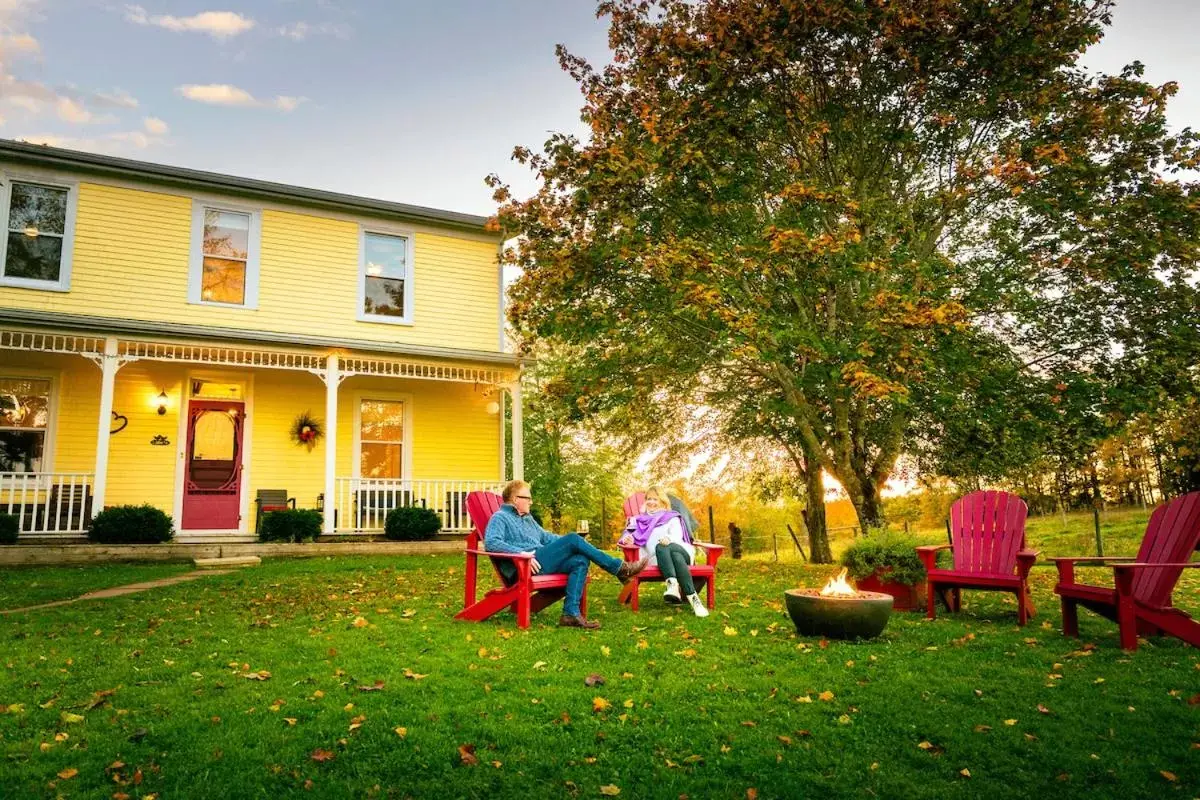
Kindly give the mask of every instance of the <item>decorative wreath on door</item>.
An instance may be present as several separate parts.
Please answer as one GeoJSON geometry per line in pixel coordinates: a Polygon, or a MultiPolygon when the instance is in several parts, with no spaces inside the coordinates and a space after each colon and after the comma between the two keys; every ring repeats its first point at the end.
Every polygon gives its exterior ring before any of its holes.
{"type": "Polygon", "coordinates": [[[291,438],[297,445],[306,447],[310,452],[318,441],[324,434],[322,423],[313,417],[310,412],[306,411],[298,416],[293,423],[291,430],[291,438]]]}

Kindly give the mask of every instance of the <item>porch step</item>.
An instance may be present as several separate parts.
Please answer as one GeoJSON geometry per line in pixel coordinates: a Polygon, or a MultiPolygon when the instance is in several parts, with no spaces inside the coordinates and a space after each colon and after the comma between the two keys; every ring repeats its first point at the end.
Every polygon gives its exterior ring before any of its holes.
{"type": "Polygon", "coordinates": [[[257,566],[261,564],[261,558],[257,556],[238,556],[234,557],[200,558],[193,559],[195,567],[199,569],[208,569],[257,566]]]}

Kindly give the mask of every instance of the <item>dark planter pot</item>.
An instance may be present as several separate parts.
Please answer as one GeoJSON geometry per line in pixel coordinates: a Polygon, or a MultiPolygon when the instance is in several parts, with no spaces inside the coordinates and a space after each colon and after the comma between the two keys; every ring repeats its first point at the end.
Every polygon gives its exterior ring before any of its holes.
{"type": "Polygon", "coordinates": [[[799,634],[806,636],[817,636],[842,639],[870,639],[879,635],[885,628],[891,612],[893,599],[890,595],[869,592],[850,597],[821,597],[817,589],[792,589],[785,591],[785,598],[789,614],[799,634]]]}
{"type": "Polygon", "coordinates": [[[885,580],[891,569],[876,572],[865,578],[859,579],[855,577],[854,582],[857,590],[865,592],[876,592],[890,595],[894,598],[893,609],[898,610],[908,611],[923,609],[924,605],[922,599],[925,593],[925,582],[921,581],[915,585],[911,585],[885,580]]]}

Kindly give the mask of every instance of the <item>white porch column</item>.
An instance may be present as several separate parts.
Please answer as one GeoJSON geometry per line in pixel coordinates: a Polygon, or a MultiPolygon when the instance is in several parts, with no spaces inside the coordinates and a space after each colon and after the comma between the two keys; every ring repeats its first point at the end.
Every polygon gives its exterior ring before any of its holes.
{"type": "Polygon", "coordinates": [[[118,345],[116,337],[107,337],[105,341],[104,352],[100,360],[102,375],[102,383],[98,422],[93,491],[93,504],[94,514],[103,510],[105,501],[110,442],[111,437],[115,382],[116,374],[120,367],[118,356],[118,345]]]}
{"type": "Polygon", "coordinates": [[[510,391],[512,398],[512,452],[513,470],[512,479],[517,480],[523,480],[524,475],[523,428],[523,414],[522,391],[519,380],[510,385],[510,391]]]}
{"type": "Polygon", "coordinates": [[[323,513],[323,533],[331,534],[335,531],[334,514],[336,499],[337,428],[338,408],[338,390],[341,379],[339,367],[339,356],[335,353],[328,355],[325,375],[326,397],[325,474],[325,499],[323,513]]]}

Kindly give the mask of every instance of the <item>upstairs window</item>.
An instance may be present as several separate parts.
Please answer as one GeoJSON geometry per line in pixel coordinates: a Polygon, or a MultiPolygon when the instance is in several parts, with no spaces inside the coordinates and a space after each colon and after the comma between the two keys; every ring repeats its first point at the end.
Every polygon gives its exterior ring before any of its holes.
{"type": "Polygon", "coordinates": [[[257,307],[258,281],[258,255],[261,225],[260,215],[258,211],[197,203],[194,208],[190,277],[189,300],[194,303],[247,308],[257,307]]]}
{"type": "Polygon", "coordinates": [[[0,284],[14,286],[65,291],[69,288],[70,260],[74,225],[75,187],[68,185],[8,179],[4,194],[4,216],[7,222],[0,261],[0,284]]]}
{"type": "Polygon", "coordinates": [[[360,320],[406,324],[412,322],[412,282],[411,278],[412,236],[368,230],[363,230],[360,243],[360,320]]]}

